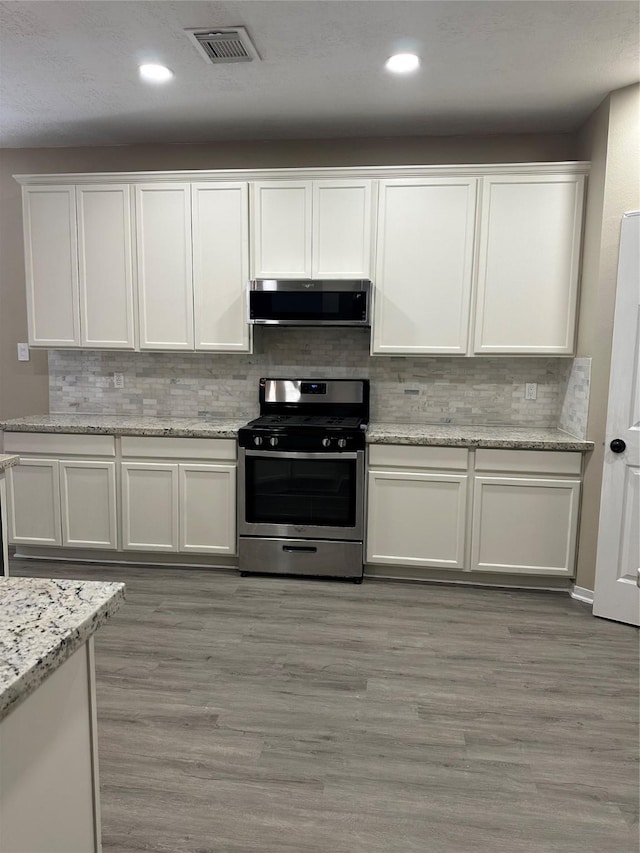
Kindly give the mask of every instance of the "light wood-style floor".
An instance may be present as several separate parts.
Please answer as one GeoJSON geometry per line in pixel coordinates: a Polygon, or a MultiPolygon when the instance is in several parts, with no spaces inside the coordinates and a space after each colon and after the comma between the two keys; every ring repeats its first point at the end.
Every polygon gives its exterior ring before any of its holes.
{"type": "Polygon", "coordinates": [[[635,629],[591,617],[589,608],[565,595],[367,581],[362,584],[239,576],[231,572],[45,564],[13,560],[12,574],[125,580],[128,604],[96,636],[104,853],[147,851],[199,853],[630,853],[638,850],[638,635],[635,629]]]}

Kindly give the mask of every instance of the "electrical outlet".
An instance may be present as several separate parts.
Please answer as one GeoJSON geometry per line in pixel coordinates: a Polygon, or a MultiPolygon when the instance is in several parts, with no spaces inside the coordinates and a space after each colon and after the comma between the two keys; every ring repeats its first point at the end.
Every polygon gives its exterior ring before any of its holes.
{"type": "Polygon", "coordinates": [[[18,361],[29,361],[30,359],[29,347],[28,343],[17,343],[17,355],[18,361]]]}
{"type": "Polygon", "coordinates": [[[537,400],[537,383],[525,383],[525,400],[537,400]]]}
{"type": "Polygon", "coordinates": [[[113,373],[113,380],[114,388],[124,388],[124,373],[113,373]]]}

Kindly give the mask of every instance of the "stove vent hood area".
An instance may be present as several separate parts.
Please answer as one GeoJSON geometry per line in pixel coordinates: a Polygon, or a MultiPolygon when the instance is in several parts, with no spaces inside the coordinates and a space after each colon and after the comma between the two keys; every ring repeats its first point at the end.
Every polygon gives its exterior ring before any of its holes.
{"type": "Polygon", "coordinates": [[[350,326],[365,327],[371,325],[371,282],[367,280],[311,280],[256,279],[249,282],[248,305],[248,323],[256,325],[325,326],[350,326]]]}

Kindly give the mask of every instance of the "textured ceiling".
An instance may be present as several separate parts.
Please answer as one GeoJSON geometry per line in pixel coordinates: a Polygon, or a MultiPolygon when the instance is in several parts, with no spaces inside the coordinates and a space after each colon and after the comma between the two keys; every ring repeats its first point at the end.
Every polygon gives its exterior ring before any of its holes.
{"type": "Polygon", "coordinates": [[[242,0],[238,2],[156,2],[48,1],[13,0],[0,3],[0,145],[7,147],[94,145],[152,142],[198,142],[225,139],[258,139],[514,132],[571,131],[578,127],[608,92],[638,80],[638,2],[491,1],[317,0],[242,0]],[[206,64],[184,32],[186,28],[246,25],[263,61],[216,66],[206,64]],[[385,58],[401,49],[414,49],[424,60],[419,72],[409,77],[392,77],[382,69],[385,58]],[[140,61],[161,61],[173,69],[176,78],[164,88],[141,83],[136,72],[140,61]]]}

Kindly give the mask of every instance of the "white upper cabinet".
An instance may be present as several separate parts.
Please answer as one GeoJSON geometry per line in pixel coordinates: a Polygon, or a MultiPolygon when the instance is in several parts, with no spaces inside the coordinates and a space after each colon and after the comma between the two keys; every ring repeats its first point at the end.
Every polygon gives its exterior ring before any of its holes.
{"type": "Polygon", "coordinates": [[[255,182],[252,187],[253,224],[253,278],[308,278],[312,276],[311,257],[312,223],[312,183],[307,181],[275,181],[271,182],[255,182]]]}
{"type": "Polygon", "coordinates": [[[192,184],[193,254],[193,273],[195,316],[195,348],[200,350],[250,352],[250,342],[246,303],[247,283],[249,276],[249,239],[248,186],[247,182],[229,183],[208,182],[192,184]]]}
{"type": "Polygon", "coordinates": [[[572,354],[574,343],[584,186],[584,177],[580,175],[541,174],[524,176],[509,175],[484,178],[481,222],[474,353],[572,354]]]}
{"type": "Polygon", "coordinates": [[[321,169],[303,173],[308,180],[279,180],[279,173],[242,173],[239,181],[227,182],[225,173],[160,173],[156,176],[73,176],[74,183],[63,185],[55,175],[22,179],[29,343],[36,347],[251,352],[251,334],[246,311],[248,279],[372,279],[374,284],[371,352],[382,355],[571,355],[574,350],[585,177],[582,164],[521,164],[511,167],[384,168],[363,179],[361,170],[333,172],[321,169]]]}
{"type": "Polygon", "coordinates": [[[312,215],[313,225],[312,248],[312,277],[316,279],[347,279],[370,278],[371,259],[372,205],[371,181],[353,180],[313,181],[313,196],[312,215]]]}
{"type": "Polygon", "coordinates": [[[136,185],[136,228],[140,349],[192,350],[194,346],[190,184],[165,182],[136,185]]]}
{"type": "Polygon", "coordinates": [[[134,349],[133,277],[130,186],[123,184],[103,184],[99,185],[84,185],[76,187],[78,233],[79,285],[81,320],[81,345],[84,347],[134,349]]]}
{"type": "Polygon", "coordinates": [[[253,263],[253,278],[306,278],[325,279],[370,278],[372,214],[372,181],[355,179],[351,180],[286,181],[255,182],[252,187],[253,263]]]}
{"type": "Polygon", "coordinates": [[[466,354],[469,325],[476,210],[477,179],[461,177],[380,180],[372,353],[385,354],[466,354]]]}
{"type": "Polygon", "coordinates": [[[34,346],[75,347],[80,345],[80,331],[75,187],[52,185],[46,186],[30,185],[23,187],[23,216],[25,247],[25,264],[29,343],[34,346]]]}

